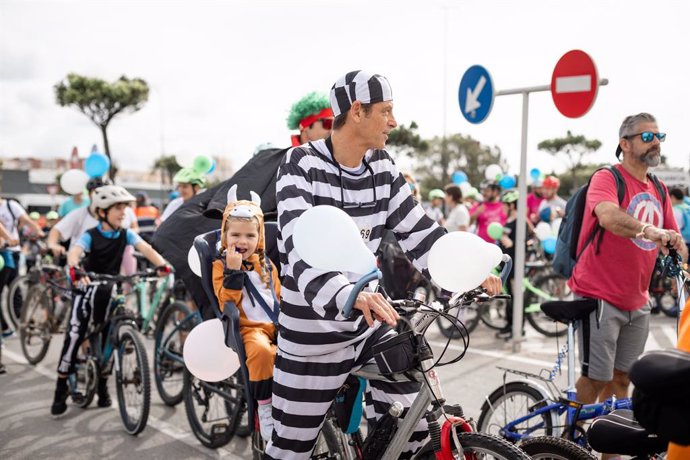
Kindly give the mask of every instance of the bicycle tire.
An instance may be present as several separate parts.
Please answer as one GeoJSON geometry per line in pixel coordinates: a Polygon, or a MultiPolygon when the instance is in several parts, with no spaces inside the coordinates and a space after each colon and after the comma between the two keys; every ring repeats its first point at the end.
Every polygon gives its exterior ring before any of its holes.
{"type": "Polygon", "coordinates": [[[72,400],[75,405],[83,409],[88,407],[94,399],[100,373],[100,370],[95,357],[83,353],[81,345],[77,354],[75,370],[70,391],[72,400]]]}
{"type": "Polygon", "coordinates": [[[126,431],[133,436],[142,432],[146,426],[150,408],[151,392],[151,386],[148,359],[141,334],[130,325],[119,327],[116,359],[119,360],[116,372],[116,384],[120,415],[126,431]],[[130,365],[128,357],[134,357],[134,367],[130,365]]]}
{"type": "Polygon", "coordinates": [[[239,382],[238,373],[223,381],[212,383],[202,381],[193,376],[189,371],[185,369],[184,376],[183,396],[187,418],[193,433],[204,447],[215,449],[221,447],[229,443],[235,432],[243,411],[247,409],[243,386],[239,382]],[[229,399],[222,396],[216,391],[222,391],[229,395],[229,399]]]}
{"type": "MultiPolygon", "coordinates": [[[[548,299],[541,299],[534,293],[529,290],[525,290],[525,308],[535,306],[534,311],[524,313],[527,320],[534,329],[546,337],[558,337],[563,336],[568,332],[566,327],[554,321],[542,312],[540,308],[536,308],[536,304],[540,305],[548,299]]],[[[550,300],[565,300],[573,296],[570,290],[567,286],[565,278],[555,273],[551,273],[537,277],[532,283],[533,287],[548,294],[554,298],[550,300]],[[556,282],[561,286],[553,287],[556,282]],[[565,289],[562,293],[560,288],[565,289]]]]}
{"type": "Polygon", "coordinates": [[[535,460],[595,460],[598,458],[588,451],[574,442],[561,438],[550,436],[529,437],[518,446],[535,460]]]}
{"type": "Polygon", "coordinates": [[[485,325],[494,330],[502,330],[509,326],[508,325],[506,309],[508,305],[508,299],[493,299],[479,306],[479,316],[481,320],[485,325]]]}
{"type": "Polygon", "coordinates": [[[155,339],[154,354],[154,379],[158,393],[165,404],[172,407],[180,403],[183,399],[184,372],[183,351],[183,342],[186,335],[182,336],[182,332],[189,333],[198,322],[196,317],[190,317],[191,313],[188,307],[180,302],[173,302],[165,307],[157,322],[154,335],[155,339]],[[180,360],[169,357],[168,353],[172,354],[180,360]]]}
{"type": "Polygon", "coordinates": [[[20,323],[21,311],[23,300],[26,297],[30,282],[30,277],[29,273],[24,275],[19,275],[9,284],[6,301],[7,311],[8,314],[5,320],[9,320],[8,325],[13,331],[17,331],[20,323]]]}
{"type": "MultiPolygon", "coordinates": [[[[477,431],[498,436],[502,436],[500,432],[503,426],[512,421],[529,414],[531,407],[543,400],[542,394],[535,388],[525,382],[509,382],[504,385],[499,386],[483,403],[477,423],[477,431]]],[[[515,428],[516,431],[528,430],[535,426],[529,422],[533,419],[543,424],[544,428],[536,432],[535,436],[553,434],[553,421],[549,412],[540,415],[536,415],[515,428]]]]}
{"type": "MultiPolygon", "coordinates": [[[[514,445],[501,438],[483,433],[469,432],[462,432],[457,435],[466,458],[469,453],[471,458],[477,458],[471,454],[484,454],[479,458],[492,458],[498,460],[530,460],[529,456],[514,445]]],[[[431,441],[429,441],[416,455],[413,459],[420,460],[435,460],[436,458],[431,441]]],[[[453,454],[457,455],[457,451],[453,450],[453,454]]]]}
{"type": "Polygon", "coordinates": [[[51,288],[41,285],[37,285],[30,288],[23,303],[20,318],[19,336],[23,355],[31,365],[35,365],[41,362],[46,356],[52,337],[52,327],[51,323],[52,313],[52,303],[48,293],[52,293],[51,288]]]}
{"type": "MultiPolygon", "coordinates": [[[[468,306],[457,308],[454,316],[464,324],[468,334],[472,333],[476,328],[480,321],[479,316],[477,304],[473,304],[468,306]]],[[[436,321],[438,328],[444,337],[452,339],[459,339],[464,333],[461,326],[459,331],[451,321],[441,316],[439,316],[436,321]]]]}

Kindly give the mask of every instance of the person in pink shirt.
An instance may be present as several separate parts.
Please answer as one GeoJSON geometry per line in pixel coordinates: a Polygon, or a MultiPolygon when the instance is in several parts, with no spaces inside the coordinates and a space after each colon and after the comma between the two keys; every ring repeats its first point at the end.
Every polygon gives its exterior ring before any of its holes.
{"type": "Polygon", "coordinates": [[[687,261],[687,249],[678,230],[667,189],[662,183],[664,198],[659,192],[647,170],[660,163],[660,143],[665,140],[665,133],[659,132],[655,118],[646,112],[626,117],[619,130],[619,145],[616,152],[618,160],[623,153],[622,162],[614,166],[622,175],[625,185],[625,193],[622,203],[618,201],[616,184],[612,171],[600,170],[592,177],[587,194],[582,226],[578,242],[579,258],[568,284],[577,296],[597,299],[597,307],[578,328],[582,374],[576,385],[578,401],[586,404],[605,399],[613,395],[620,399],[628,395],[629,381],[628,372],[631,365],[643,351],[648,334],[650,306],[648,288],[658,251],[667,252],[669,246],[675,248],[687,261]],[[597,224],[603,228],[601,235],[588,242],[597,224]]]}
{"type": "Polygon", "coordinates": [[[526,198],[527,202],[528,218],[531,223],[535,224],[539,222],[539,209],[541,204],[544,199],[543,187],[543,183],[541,179],[536,179],[531,187],[531,191],[526,198]]]}
{"type": "Polygon", "coordinates": [[[483,240],[493,243],[496,241],[488,235],[488,227],[492,222],[497,222],[504,226],[507,218],[504,212],[502,204],[499,199],[501,191],[501,187],[496,182],[487,182],[482,185],[481,191],[484,201],[475,205],[471,210],[470,215],[472,223],[476,223],[476,232],[483,240]]]}

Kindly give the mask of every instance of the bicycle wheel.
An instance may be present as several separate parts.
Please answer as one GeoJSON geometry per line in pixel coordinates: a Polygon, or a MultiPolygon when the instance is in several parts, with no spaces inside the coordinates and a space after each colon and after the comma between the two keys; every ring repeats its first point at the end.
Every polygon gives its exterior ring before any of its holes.
{"type": "Polygon", "coordinates": [[[243,412],[247,410],[244,394],[244,390],[237,373],[224,381],[212,383],[202,381],[192,375],[189,371],[185,370],[183,391],[186,415],[193,433],[204,446],[215,449],[227,444],[232,439],[243,412]]]}
{"type": "MultiPolygon", "coordinates": [[[[455,309],[454,316],[464,324],[468,334],[471,333],[477,327],[479,320],[478,306],[475,304],[455,309]]],[[[453,339],[459,339],[464,332],[461,327],[459,331],[451,321],[441,316],[439,316],[436,321],[440,331],[445,337],[453,339]]]]}
{"type": "Polygon", "coordinates": [[[505,329],[508,325],[506,313],[506,309],[508,305],[508,299],[492,299],[492,300],[479,306],[480,318],[482,322],[492,329],[497,330],[505,329]]]}
{"type": "Polygon", "coordinates": [[[36,285],[29,289],[27,296],[22,306],[19,334],[23,354],[29,363],[35,365],[43,360],[48,350],[51,339],[52,304],[51,299],[52,292],[50,288],[40,285],[36,285]]]}
{"type": "MultiPolygon", "coordinates": [[[[458,440],[459,440],[466,458],[480,458],[484,460],[492,459],[503,460],[530,460],[529,456],[521,450],[508,442],[498,437],[489,435],[484,433],[463,432],[458,434],[458,440]]],[[[417,460],[435,460],[436,458],[431,442],[428,442],[414,458],[417,460]]],[[[459,458],[457,450],[453,449],[454,458],[459,458]]]]}
{"type": "Polygon", "coordinates": [[[22,305],[23,301],[26,297],[28,289],[30,286],[30,274],[27,274],[18,276],[9,284],[6,303],[7,307],[7,318],[9,321],[8,327],[9,325],[13,331],[17,330],[20,322],[22,305]]]}
{"type": "Polygon", "coordinates": [[[551,436],[539,436],[537,437],[529,438],[519,444],[519,447],[530,456],[533,460],[596,460],[597,458],[584,448],[568,440],[551,436]]]}
{"type": "MultiPolygon", "coordinates": [[[[510,382],[503,386],[498,387],[488,398],[482,406],[477,424],[477,431],[504,437],[503,427],[514,420],[529,415],[535,405],[543,400],[541,393],[535,388],[524,382],[510,382]]],[[[512,428],[512,433],[525,436],[553,435],[553,422],[551,413],[544,413],[530,418],[512,428]]]]}
{"type": "Polygon", "coordinates": [[[139,332],[130,326],[122,326],[118,332],[117,352],[115,359],[119,360],[116,369],[116,384],[120,415],[126,430],[130,435],[135,435],[143,431],[146,426],[150,407],[151,390],[148,360],[142,337],[139,332]]]}
{"type": "Polygon", "coordinates": [[[555,273],[551,273],[537,278],[532,282],[532,286],[536,292],[529,289],[526,290],[525,301],[525,315],[527,320],[535,330],[548,337],[564,336],[567,332],[566,327],[554,321],[543,313],[540,308],[541,303],[550,300],[571,300],[574,298],[572,292],[566,283],[566,279],[555,273]]]}
{"type": "Polygon", "coordinates": [[[74,404],[81,408],[85,408],[89,406],[94,399],[100,373],[99,367],[95,357],[89,356],[87,351],[80,346],[77,355],[75,369],[75,373],[69,376],[70,394],[74,404]]]}
{"type": "Polygon", "coordinates": [[[183,343],[189,333],[199,321],[198,317],[190,312],[187,306],[180,302],[175,302],[164,308],[156,325],[155,336],[154,361],[154,377],[157,390],[164,403],[169,406],[175,406],[183,400],[183,386],[184,364],[182,355],[183,343]]]}

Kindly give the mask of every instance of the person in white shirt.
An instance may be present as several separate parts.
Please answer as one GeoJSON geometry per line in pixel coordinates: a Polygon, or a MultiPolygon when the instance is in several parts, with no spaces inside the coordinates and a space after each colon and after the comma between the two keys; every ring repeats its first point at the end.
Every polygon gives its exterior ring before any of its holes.
{"type": "Polygon", "coordinates": [[[462,191],[456,184],[449,184],[444,187],[446,208],[447,212],[447,217],[445,221],[444,226],[449,232],[454,231],[467,231],[470,224],[470,215],[468,210],[462,201],[462,191]]]}

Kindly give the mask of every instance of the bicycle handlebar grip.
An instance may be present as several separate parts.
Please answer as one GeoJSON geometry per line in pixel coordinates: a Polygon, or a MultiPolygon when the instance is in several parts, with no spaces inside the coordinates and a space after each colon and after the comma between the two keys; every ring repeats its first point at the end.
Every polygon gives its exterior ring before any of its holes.
{"type": "Polygon", "coordinates": [[[380,279],[382,275],[378,269],[376,269],[371,272],[365,275],[356,282],[347,300],[342,312],[345,318],[349,318],[351,316],[355,301],[358,295],[367,284],[372,281],[376,279],[380,279]]]}
{"type": "Polygon", "coordinates": [[[508,277],[512,269],[513,263],[512,259],[508,254],[503,254],[502,258],[502,262],[504,262],[503,268],[499,275],[502,281],[502,284],[505,285],[508,279],[508,277]]]}

